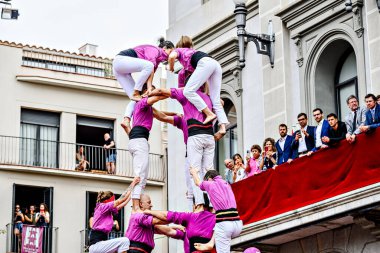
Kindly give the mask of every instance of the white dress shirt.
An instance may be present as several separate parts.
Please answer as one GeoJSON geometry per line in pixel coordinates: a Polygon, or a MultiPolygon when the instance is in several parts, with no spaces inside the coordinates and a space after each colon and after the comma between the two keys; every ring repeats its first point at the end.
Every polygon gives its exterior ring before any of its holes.
{"type": "Polygon", "coordinates": [[[287,136],[287,135],[284,137],[279,139],[279,144],[282,150],[283,151],[284,151],[284,147],[287,136]]]}
{"type": "Polygon", "coordinates": [[[322,136],[321,135],[322,127],[324,120],[324,119],[320,121],[317,126],[316,131],[315,141],[315,145],[317,148],[322,146],[322,139],[321,141],[322,136]]]}
{"type": "MultiPolygon", "coordinates": [[[[305,136],[302,130],[300,130],[301,134],[301,138],[297,141],[299,142],[298,151],[299,153],[307,151],[306,141],[305,140],[305,136]]],[[[305,126],[304,130],[307,131],[307,126],[305,126]]]]}

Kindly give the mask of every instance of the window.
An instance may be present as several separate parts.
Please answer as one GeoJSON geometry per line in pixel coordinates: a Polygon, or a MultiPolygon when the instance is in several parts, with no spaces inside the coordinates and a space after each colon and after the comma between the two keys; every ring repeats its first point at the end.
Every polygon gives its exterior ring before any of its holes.
{"type": "Polygon", "coordinates": [[[237,118],[236,109],[232,102],[228,99],[224,99],[224,108],[228,119],[230,123],[228,126],[226,134],[222,139],[217,142],[216,150],[217,154],[216,168],[218,168],[220,174],[224,176],[225,169],[224,164],[224,160],[228,158],[232,158],[233,155],[237,153],[238,148],[237,118]]]}
{"type": "Polygon", "coordinates": [[[351,50],[341,57],[341,62],[338,66],[338,70],[335,87],[336,91],[337,107],[338,116],[342,121],[349,112],[349,109],[347,105],[346,100],[350,95],[354,95],[358,97],[357,71],[356,66],[356,60],[355,53],[351,50]]]}
{"type": "Polygon", "coordinates": [[[27,109],[22,109],[21,111],[20,156],[21,164],[35,166],[57,168],[58,164],[58,149],[60,117],[58,113],[38,111],[27,109]]]}

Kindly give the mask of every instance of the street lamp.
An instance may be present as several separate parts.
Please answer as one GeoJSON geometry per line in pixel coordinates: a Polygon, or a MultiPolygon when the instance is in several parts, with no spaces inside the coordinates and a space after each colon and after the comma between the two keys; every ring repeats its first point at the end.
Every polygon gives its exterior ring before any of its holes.
{"type": "Polygon", "coordinates": [[[245,38],[247,38],[247,42],[251,41],[255,43],[257,51],[257,53],[270,56],[269,57],[272,69],[274,66],[274,45],[275,37],[272,26],[272,21],[269,21],[268,28],[268,34],[252,34],[245,31],[247,10],[246,5],[247,0],[232,0],[235,4],[235,10],[234,10],[237,29],[238,42],[239,46],[239,65],[241,68],[245,68],[245,49],[244,51],[245,38]]]}

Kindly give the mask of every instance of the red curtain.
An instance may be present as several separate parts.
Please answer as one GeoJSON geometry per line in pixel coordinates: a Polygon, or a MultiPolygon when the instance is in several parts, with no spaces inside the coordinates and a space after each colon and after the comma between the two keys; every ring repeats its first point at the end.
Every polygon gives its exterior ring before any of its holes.
{"type": "Polygon", "coordinates": [[[318,151],[309,157],[304,157],[297,159],[290,164],[286,164],[279,166],[274,170],[269,170],[236,183],[232,186],[236,199],[240,216],[245,224],[247,224],[280,214],[324,200],[350,191],[376,183],[380,182],[380,128],[373,132],[359,135],[355,143],[350,145],[345,139],[336,146],[318,151]]]}

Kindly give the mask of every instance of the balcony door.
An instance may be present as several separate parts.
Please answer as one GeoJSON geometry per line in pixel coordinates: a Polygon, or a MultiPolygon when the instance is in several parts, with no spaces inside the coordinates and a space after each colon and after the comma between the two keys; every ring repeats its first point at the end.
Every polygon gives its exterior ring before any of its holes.
{"type": "Polygon", "coordinates": [[[58,164],[58,147],[59,137],[60,113],[47,112],[27,109],[21,109],[21,118],[20,137],[21,135],[20,144],[20,163],[25,165],[45,167],[53,168],[57,168],[58,164]]]}

